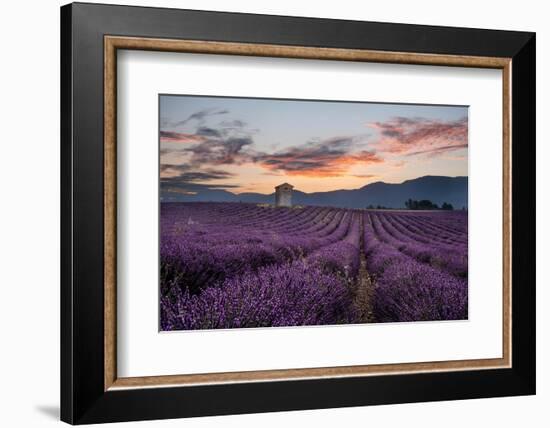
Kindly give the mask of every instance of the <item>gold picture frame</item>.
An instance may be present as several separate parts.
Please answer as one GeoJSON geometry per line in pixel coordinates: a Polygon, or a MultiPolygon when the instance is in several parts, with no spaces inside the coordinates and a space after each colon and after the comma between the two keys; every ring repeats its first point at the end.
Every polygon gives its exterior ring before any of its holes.
{"type": "Polygon", "coordinates": [[[512,300],[511,282],[512,274],[511,195],[512,175],[511,152],[511,106],[512,58],[460,55],[428,54],[417,53],[280,45],[115,36],[105,35],[104,40],[104,327],[104,391],[123,389],[223,384],[232,383],[350,377],[455,371],[510,368],[512,363],[512,300]],[[212,55],[236,55],[306,59],[465,67],[498,69],[502,71],[502,84],[503,106],[502,110],[503,184],[503,276],[502,295],[503,299],[502,342],[502,358],[391,364],[273,370],[138,377],[117,377],[116,324],[116,187],[116,120],[117,50],[136,50],[207,54],[212,55]]]}

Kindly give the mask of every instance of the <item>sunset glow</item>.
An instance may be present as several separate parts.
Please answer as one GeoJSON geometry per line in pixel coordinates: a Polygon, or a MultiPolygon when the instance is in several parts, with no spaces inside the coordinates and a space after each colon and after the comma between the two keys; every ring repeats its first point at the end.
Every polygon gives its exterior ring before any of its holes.
{"type": "Polygon", "coordinates": [[[396,183],[426,175],[468,176],[468,108],[463,106],[439,106],[323,101],[311,101],[241,98],[161,95],[160,100],[160,163],[161,194],[168,193],[191,195],[206,191],[226,191],[237,194],[244,192],[272,193],[275,186],[283,182],[292,183],[296,189],[307,193],[343,189],[355,189],[376,181],[396,183]]]}

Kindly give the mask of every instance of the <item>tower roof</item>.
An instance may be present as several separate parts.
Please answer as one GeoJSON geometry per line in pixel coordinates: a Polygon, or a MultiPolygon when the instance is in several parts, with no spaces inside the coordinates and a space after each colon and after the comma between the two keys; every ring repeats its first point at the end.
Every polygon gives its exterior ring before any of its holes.
{"type": "Polygon", "coordinates": [[[275,186],[275,189],[277,189],[281,187],[288,187],[293,188],[294,186],[290,184],[285,182],[286,183],[283,183],[277,186],[275,186]]]}

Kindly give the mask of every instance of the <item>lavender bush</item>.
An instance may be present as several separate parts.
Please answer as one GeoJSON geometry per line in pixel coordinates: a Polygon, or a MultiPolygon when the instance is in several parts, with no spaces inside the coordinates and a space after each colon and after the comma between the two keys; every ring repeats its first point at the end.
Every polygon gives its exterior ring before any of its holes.
{"type": "Polygon", "coordinates": [[[464,280],[443,273],[429,266],[418,263],[411,259],[403,258],[394,261],[384,272],[377,283],[376,292],[374,296],[373,307],[378,322],[448,320],[455,320],[466,319],[468,314],[467,301],[467,284],[464,280]]]}
{"type": "Polygon", "coordinates": [[[343,284],[335,277],[322,271],[318,265],[309,265],[304,262],[295,262],[287,265],[276,265],[265,267],[254,273],[249,273],[228,280],[218,287],[208,287],[199,295],[191,295],[188,291],[175,288],[161,298],[161,330],[236,328],[335,324],[352,322],[355,316],[351,308],[351,295],[343,284]]]}

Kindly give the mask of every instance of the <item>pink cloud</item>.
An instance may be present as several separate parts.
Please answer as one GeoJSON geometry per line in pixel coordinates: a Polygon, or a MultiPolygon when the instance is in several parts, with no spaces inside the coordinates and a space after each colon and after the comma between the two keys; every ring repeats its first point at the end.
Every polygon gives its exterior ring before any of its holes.
{"type": "Polygon", "coordinates": [[[370,165],[380,163],[384,161],[373,151],[364,150],[352,153],[354,137],[337,137],[322,141],[311,141],[303,145],[290,147],[284,150],[269,154],[265,153],[256,153],[253,158],[254,162],[271,172],[283,172],[288,175],[299,176],[319,177],[344,176],[353,165],[370,165]]]}
{"type": "Polygon", "coordinates": [[[452,151],[468,147],[468,125],[466,117],[453,121],[430,120],[421,118],[413,118],[397,117],[385,122],[377,122],[369,123],[368,126],[378,131],[380,137],[374,146],[377,151],[408,156],[421,155],[435,156],[452,151]]]}
{"type": "Polygon", "coordinates": [[[160,141],[163,142],[186,143],[198,143],[204,141],[205,137],[200,135],[194,134],[174,132],[164,131],[160,131],[160,141]]]}

